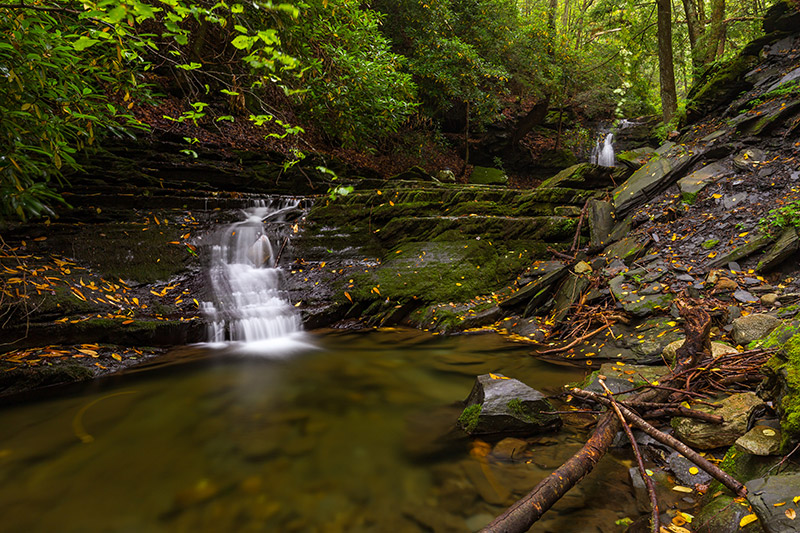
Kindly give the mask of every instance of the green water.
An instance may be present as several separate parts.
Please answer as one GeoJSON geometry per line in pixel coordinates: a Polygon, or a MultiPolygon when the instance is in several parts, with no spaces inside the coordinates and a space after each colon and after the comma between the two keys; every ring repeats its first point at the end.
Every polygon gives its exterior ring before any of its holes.
{"type": "MultiPolygon", "coordinates": [[[[569,426],[559,433],[532,439],[533,448],[509,458],[452,430],[460,409],[453,404],[467,397],[476,374],[498,371],[546,392],[583,376],[581,371],[537,362],[521,347],[494,335],[440,337],[413,330],[384,330],[368,332],[327,332],[309,335],[314,348],[284,358],[244,357],[198,347],[183,347],[159,364],[43,400],[0,408],[0,532],[379,532],[470,531],[482,526],[580,447],[585,435],[569,426]]],[[[531,531],[577,532],[622,531],[613,521],[636,513],[626,482],[626,465],[609,455],[579,490],[574,490],[531,531]]]]}

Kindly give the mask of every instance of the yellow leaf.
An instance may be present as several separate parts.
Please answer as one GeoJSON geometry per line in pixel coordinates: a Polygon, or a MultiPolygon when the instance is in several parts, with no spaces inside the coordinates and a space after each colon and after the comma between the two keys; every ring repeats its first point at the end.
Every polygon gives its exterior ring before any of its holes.
{"type": "Polygon", "coordinates": [[[95,350],[83,349],[78,349],[77,351],[86,355],[95,356],[99,355],[98,354],[95,350]]]}
{"type": "Polygon", "coordinates": [[[797,515],[795,510],[790,508],[786,509],[784,513],[786,517],[790,519],[791,520],[795,520],[795,519],[797,515]]]}
{"type": "Polygon", "coordinates": [[[740,520],[739,527],[742,528],[753,522],[757,521],[758,519],[757,515],[753,513],[752,513],[745,516],[740,520]]]}
{"type": "Polygon", "coordinates": [[[793,498],[793,503],[797,504],[798,501],[800,501],[800,496],[797,496],[793,498]]]}
{"type": "Polygon", "coordinates": [[[699,469],[696,467],[692,467],[689,469],[689,473],[693,475],[695,475],[699,473],[699,469]]]}
{"type": "Polygon", "coordinates": [[[122,361],[122,357],[119,355],[115,353],[112,353],[111,356],[114,359],[118,361],[122,361]]]}
{"type": "Polygon", "coordinates": [[[785,505],[786,503],[787,502],[784,501],[780,502],[773,504],[773,507],[779,507],[785,505]]]}
{"type": "Polygon", "coordinates": [[[134,320],[129,320],[131,319],[127,320],[126,320],[121,323],[124,325],[130,324],[134,322],[134,320]]]}
{"type": "Polygon", "coordinates": [[[676,485],[672,489],[673,491],[685,493],[692,493],[693,491],[694,490],[688,487],[676,485]]]}
{"type": "Polygon", "coordinates": [[[133,303],[137,306],[139,306],[139,302],[138,298],[134,297],[132,299],[133,303]]]}
{"type": "Polygon", "coordinates": [[[344,291],[344,296],[351,302],[353,301],[351,295],[346,291],[344,291]]]}

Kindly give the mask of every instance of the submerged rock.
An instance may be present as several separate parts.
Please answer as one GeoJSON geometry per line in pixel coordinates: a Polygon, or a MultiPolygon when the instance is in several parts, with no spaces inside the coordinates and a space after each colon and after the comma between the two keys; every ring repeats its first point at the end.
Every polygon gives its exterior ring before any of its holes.
{"type": "Polygon", "coordinates": [[[552,411],[553,407],[545,398],[543,394],[517,380],[498,374],[485,374],[477,377],[472,390],[466,401],[466,406],[458,420],[459,425],[470,435],[491,435],[495,434],[512,435],[528,435],[557,428],[562,424],[559,415],[543,413],[543,411],[552,411]]]}

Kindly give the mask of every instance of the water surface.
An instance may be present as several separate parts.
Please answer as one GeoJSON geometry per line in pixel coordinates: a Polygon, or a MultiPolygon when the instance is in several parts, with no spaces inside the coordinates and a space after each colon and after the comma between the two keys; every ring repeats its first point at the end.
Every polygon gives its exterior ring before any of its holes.
{"type": "MultiPolygon", "coordinates": [[[[491,444],[467,439],[454,430],[454,422],[477,374],[498,371],[546,392],[583,376],[582,371],[538,362],[523,348],[494,335],[441,337],[413,330],[381,330],[365,332],[327,332],[308,335],[316,347],[287,357],[239,355],[202,347],[183,347],[159,364],[119,377],[109,378],[49,399],[0,408],[0,532],[380,532],[467,531],[477,529],[543,478],[581,445],[585,435],[569,426],[559,433],[541,436],[531,451],[504,458],[491,444]]],[[[636,512],[627,490],[626,467],[610,456],[579,490],[574,490],[533,531],[622,531],[613,521],[636,512]]]]}

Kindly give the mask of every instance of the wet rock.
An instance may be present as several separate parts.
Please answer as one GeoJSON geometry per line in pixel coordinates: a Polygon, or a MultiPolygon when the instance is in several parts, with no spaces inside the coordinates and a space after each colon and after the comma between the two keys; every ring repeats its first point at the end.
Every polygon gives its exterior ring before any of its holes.
{"type": "Polygon", "coordinates": [[[744,201],[748,199],[748,194],[743,192],[723,197],[723,206],[727,209],[732,209],[741,205],[744,201]]]}
{"type": "MultiPolygon", "coordinates": [[[[634,490],[638,508],[640,512],[648,512],[651,508],[651,504],[648,492],[644,481],[637,467],[631,467],[628,471],[629,477],[634,490]]],[[[667,473],[662,470],[651,470],[652,474],[649,476],[654,486],[657,498],[660,506],[668,499],[672,499],[671,488],[673,484],[669,481],[667,473]]]]}
{"type": "Polygon", "coordinates": [[[657,151],[663,153],[662,157],[652,160],[638,170],[622,185],[613,191],[613,200],[615,208],[618,214],[625,213],[662,191],[672,184],[679,178],[681,173],[699,158],[699,154],[692,154],[679,148],[671,146],[667,143],[657,151]]]}
{"type": "Polygon", "coordinates": [[[762,313],[743,316],[733,321],[733,329],[731,333],[732,337],[736,343],[744,346],[755,340],[760,339],[765,337],[781,323],[780,319],[772,315],[762,313]]]}
{"type": "Polygon", "coordinates": [[[537,305],[544,302],[553,288],[553,285],[562,279],[568,272],[568,268],[560,262],[556,261],[542,263],[540,271],[544,273],[536,280],[529,283],[525,286],[514,293],[508,298],[499,303],[500,307],[506,309],[512,308],[519,305],[531,304],[535,301],[537,305]]]}
{"type": "MultiPolygon", "coordinates": [[[[696,515],[692,523],[692,530],[696,533],[736,533],[743,531],[739,526],[740,520],[751,512],[746,502],[740,501],[735,501],[733,497],[722,493],[713,497],[696,515]]],[[[746,531],[758,527],[750,525],[746,531]]],[[[754,533],[760,530],[753,529],[754,533]]]]}
{"type": "Polygon", "coordinates": [[[425,505],[416,505],[408,504],[402,508],[403,515],[426,528],[426,530],[436,533],[462,533],[467,530],[467,526],[462,518],[438,508],[425,505]]]}
{"type": "Polygon", "coordinates": [[[714,286],[715,292],[730,292],[738,290],[738,284],[733,280],[729,278],[725,277],[720,277],[716,282],[714,286]]]}
{"type": "Polygon", "coordinates": [[[556,206],[554,209],[554,213],[556,216],[575,217],[579,217],[582,211],[580,207],[574,206],[556,206]]]}
{"type": "Polygon", "coordinates": [[[760,165],[764,161],[767,159],[767,155],[764,151],[757,148],[749,148],[742,151],[733,158],[732,163],[740,170],[749,170],[760,165]]]}
{"type": "Polygon", "coordinates": [[[517,438],[507,437],[496,444],[492,450],[491,455],[495,458],[501,461],[507,461],[520,460],[522,455],[528,447],[528,442],[517,438]]]}
{"type": "Polygon", "coordinates": [[[439,171],[436,175],[436,179],[443,183],[456,183],[456,177],[454,173],[448,169],[439,171]]]}
{"type": "Polygon", "coordinates": [[[557,415],[541,413],[544,411],[552,411],[553,407],[545,398],[543,394],[515,379],[508,378],[500,374],[485,374],[477,377],[472,390],[465,403],[465,408],[458,420],[459,425],[470,435],[529,435],[558,428],[561,424],[561,420],[557,415]]]}
{"type": "Polygon", "coordinates": [[[723,417],[723,424],[713,424],[690,418],[676,417],[672,419],[672,426],[675,432],[675,436],[688,445],[701,449],[710,449],[732,445],[738,438],[746,433],[747,429],[748,418],[753,411],[764,407],[764,402],[752,392],[735,394],[717,403],[721,406],[718,410],[702,406],[694,407],[699,410],[712,413],[723,417]]]}
{"type": "Polygon", "coordinates": [[[559,288],[555,296],[555,301],[554,310],[552,316],[553,322],[557,324],[565,319],[574,303],[578,301],[584,291],[589,286],[590,282],[588,276],[570,273],[559,288]]]}
{"type": "Polygon", "coordinates": [[[612,392],[616,394],[659,379],[668,372],[667,367],[663,366],[635,365],[618,362],[602,364],[599,370],[592,373],[585,381],[582,388],[593,392],[604,393],[605,391],[599,382],[599,376],[605,376],[605,384],[612,392]]]}
{"type": "Polygon", "coordinates": [[[760,299],[761,304],[767,307],[771,307],[777,305],[781,305],[778,301],[779,296],[775,293],[768,293],[761,296],[760,299]]]}
{"type": "Polygon", "coordinates": [[[620,259],[627,264],[629,264],[643,255],[646,251],[647,247],[647,243],[643,243],[632,237],[625,237],[607,247],[604,252],[604,256],[610,261],[616,258],[620,259]]]}
{"type": "Polygon", "coordinates": [[[766,533],[785,533],[798,530],[794,498],[800,494],[800,473],[777,475],[754,479],[749,481],[745,484],[748,492],[747,498],[766,533]],[[787,514],[787,509],[794,512],[787,514]]]}
{"type": "Polygon", "coordinates": [[[694,463],[677,452],[673,452],[667,459],[669,467],[679,482],[684,486],[693,487],[698,484],[705,484],[710,482],[712,478],[709,474],[697,467],[694,463]]]}
{"type": "Polygon", "coordinates": [[[467,477],[473,485],[482,500],[492,505],[505,505],[510,498],[511,492],[509,488],[504,484],[497,481],[491,471],[487,471],[477,460],[465,460],[460,463],[467,477]]]}
{"type": "Polygon", "coordinates": [[[743,451],[753,455],[762,456],[766,456],[778,454],[781,448],[781,436],[780,431],[768,426],[762,425],[756,425],[744,435],[735,441],[735,445],[743,451]]]}
{"type": "Polygon", "coordinates": [[[618,276],[609,281],[609,287],[613,295],[622,305],[625,311],[639,317],[647,316],[659,310],[668,309],[675,296],[669,293],[659,294],[642,294],[638,284],[634,281],[628,281],[625,276],[618,276]]]}
{"type": "Polygon", "coordinates": [[[618,169],[611,167],[606,167],[585,163],[581,163],[564,169],[554,176],[544,181],[539,188],[568,188],[594,190],[613,186],[615,179],[618,183],[622,179],[622,169],[618,169]]]}
{"type": "Polygon", "coordinates": [[[737,247],[730,251],[717,257],[709,263],[709,268],[718,268],[732,262],[738,261],[749,257],[755,253],[769,245],[774,239],[770,236],[759,234],[747,243],[737,247]]]}
{"type": "Polygon", "coordinates": [[[694,203],[700,191],[708,185],[713,183],[720,179],[726,172],[726,168],[720,163],[713,163],[698,170],[679,180],[678,183],[684,201],[690,203],[694,203]]]}
{"type": "Polygon", "coordinates": [[[749,292],[745,290],[740,289],[735,291],[733,295],[736,300],[742,303],[755,303],[759,302],[759,299],[749,292]]]}
{"type": "Polygon", "coordinates": [[[465,521],[469,531],[478,531],[482,529],[490,523],[495,517],[487,513],[481,513],[468,517],[465,521]]]}
{"type": "Polygon", "coordinates": [[[475,184],[496,185],[504,185],[508,182],[508,177],[504,171],[495,168],[475,166],[469,178],[469,183],[475,184]]]}
{"type": "MultiPolygon", "coordinates": [[[[712,357],[715,358],[725,355],[737,353],[739,352],[736,348],[720,342],[711,342],[712,357]]],[[[675,360],[677,350],[685,343],[685,338],[671,343],[664,348],[662,353],[665,359],[671,362],[675,360]]]]}
{"type": "Polygon", "coordinates": [[[774,269],[796,253],[800,247],[800,237],[797,232],[792,226],[785,229],[778,239],[759,262],[756,268],[757,272],[766,272],[774,269]]]}
{"type": "Polygon", "coordinates": [[[593,199],[589,201],[588,212],[588,220],[590,232],[590,244],[593,249],[601,249],[609,243],[610,235],[614,225],[613,210],[613,205],[609,202],[593,199]]]}

